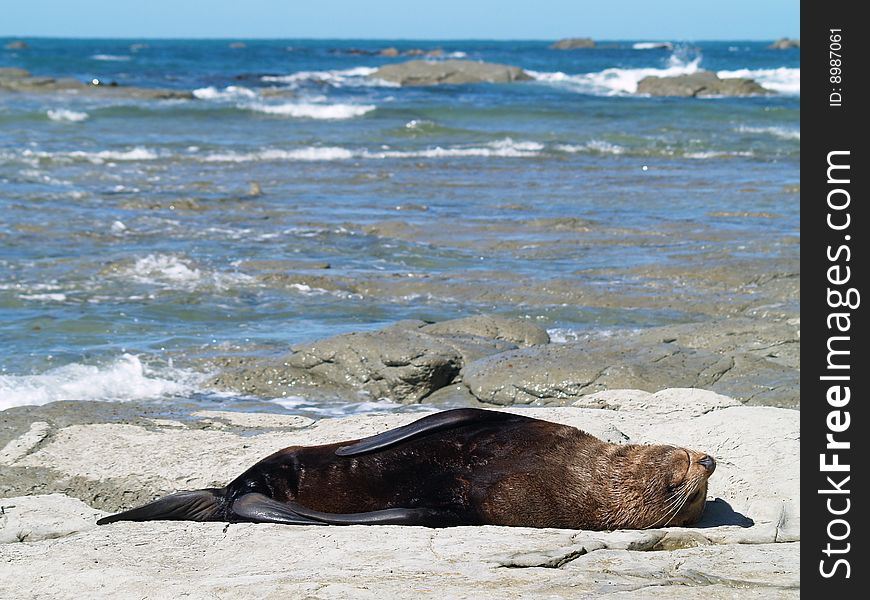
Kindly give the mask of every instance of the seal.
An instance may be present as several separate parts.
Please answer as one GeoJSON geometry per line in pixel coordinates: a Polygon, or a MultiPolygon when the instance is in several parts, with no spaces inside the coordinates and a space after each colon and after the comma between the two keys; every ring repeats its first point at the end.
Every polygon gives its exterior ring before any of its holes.
{"type": "Polygon", "coordinates": [[[607,530],[691,525],[700,519],[705,505],[708,479],[715,469],[715,460],[707,454],[668,445],[623,445],[606,443],[574,427],[504,412],[475,409],[455,409],[429,415],[405,426],[367,438],[329,445],[288,447],[261,460],[225,487],[181,492],[99,520],[99,525],[121,521],[175,520],[276,523],[313,525],[384,524],[442,527],[465,525],[492,525],[607,530]]]}

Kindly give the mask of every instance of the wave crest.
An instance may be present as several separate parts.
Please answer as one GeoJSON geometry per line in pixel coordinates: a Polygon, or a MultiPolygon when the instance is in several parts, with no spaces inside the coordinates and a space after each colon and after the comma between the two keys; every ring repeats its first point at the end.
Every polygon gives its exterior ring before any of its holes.
{"type": "Polygon", "coordinates": [[[130,354],[125,354],[111,363],[101,367],[74,363],[53,369],[38,375],[0,375],[0,410],[22,405],[41,405],[50,402],[66,400],[84,401],[88,400],[117,401],[142,400],[187,394],[195,390],[197,385],[206,379],[204,375],[177,369],[167,369],[163,372],[157,373],[142,363],[138,357],[130,354]]]}

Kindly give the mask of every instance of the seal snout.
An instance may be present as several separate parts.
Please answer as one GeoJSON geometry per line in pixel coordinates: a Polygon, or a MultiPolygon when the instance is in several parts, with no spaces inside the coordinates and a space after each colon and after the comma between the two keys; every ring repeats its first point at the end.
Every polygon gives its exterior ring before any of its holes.
{"type": "Polygon", "coordinates": [[[705,455],[697,461],[701,465],[707,470],[708,474],[712,474],[715,470],[716,466],[716,462],[714,458],[708,455],[705,455]]]}

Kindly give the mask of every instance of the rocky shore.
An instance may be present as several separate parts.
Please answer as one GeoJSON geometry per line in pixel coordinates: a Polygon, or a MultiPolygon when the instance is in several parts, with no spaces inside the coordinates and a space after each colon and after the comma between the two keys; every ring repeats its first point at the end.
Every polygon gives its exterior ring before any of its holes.
{"type": "Polygon", "coordinates": [[[490,527],[464,527],[436,530],[414,527],[307,527],[247,524],[151,522],[95,526],[98,517],[174,490],[221,485],[264,456],[287,445],[324,443],[368,435],[415,420],[420,414],[371,415],[318,421],[287,415],[201,411],[169,418],[130,404],[68,403],[13,409],[0,413],[0,576],[2,597],[77,597],[106,598],[132,595],[253,598],[304,597],[317,598],[415,597],[436,591],[440,596],[469,598],[572,597],[733,598],[738,589],[741,598],[798,598],[798,562],[800,522],[798,483],[799,412],[793,410],[745,406],[730,398],[701,390],[667,389],[654,394],[633,390],[614,390],[586,396],[578,407],[517,409],[525,414],[575,426],[615,443],[671,443],[702,449],[716,456],[720,465],[711,480],[705,516],[698,527],[606,532],[490,527]]]}
{"type": "Polygon", "coordinates": [[[404,321],[376,331],[345,334],[293,347],[289,353],[266,357],[225,357],[210,363],[222,371],[210,381],[214,387],[267,398],[321,394],[353,399],[363,395],[408,404],[418,403],[441,391],[455,399],[499,405],[525,404],[555,406],[587,402],[586,397],[607,390],[627,388],[656,392],[671,386],[706,388],[728,395],[745,404],[799,407],[799,321],[767,321],[748,319],[724,319],[711,322],[658,327],[622,333],[617,339],[610,335],[593,335],[566,343],[551,343],[545,330],[527,321],[489,316],[479,316],[431,324],[420,321],[404,321]]]}

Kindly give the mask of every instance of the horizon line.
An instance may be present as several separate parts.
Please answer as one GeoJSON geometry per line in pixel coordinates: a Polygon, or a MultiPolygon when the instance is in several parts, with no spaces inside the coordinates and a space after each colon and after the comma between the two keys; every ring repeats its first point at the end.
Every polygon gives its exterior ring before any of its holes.
{"type": "Polygon", "coordinates": [[[710,38],[702,39],[645,37],[629,38],[599,38],[592,36],[579,36],[540,38],[489,38],[467,37],[454,38],[446,37],[393,38],[388,37],[301,37],[221,36],[192,36],[188,37],[162,36],[78,36],[56,35],[16,35],[0,34],[0,39],[13,39],[17,40],[36,39],[91,40],[143,40],[166,41],[326,41],[408,42],[427,41],[454,42],[464,41],[537,42],[550,42],[565,39],[588,38],[597,43],[602,42],[650,41],[655,42],[756,42],[774,41],[785,38],[792,39],[800,39],[799,35],[795,36],[782,35],[778,37],[740,38],[710,38]]]}

